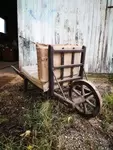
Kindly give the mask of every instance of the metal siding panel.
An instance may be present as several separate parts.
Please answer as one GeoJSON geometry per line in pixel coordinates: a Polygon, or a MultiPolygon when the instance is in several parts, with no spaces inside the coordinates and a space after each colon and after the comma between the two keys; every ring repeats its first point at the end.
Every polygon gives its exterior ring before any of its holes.
{"type": "Polygon", "coordinates": [[[18,31],[19,36],[22,36],[27,39],[28,43],[26,45],[24,39],[19,39],[20,66],[25,65],[32,65],[37,63],[36,50],[34,44],[28,41],[30,41],[43,43],[50,44],[83,44],[87,47],[86,58],[86,63],[85,67],[87,72],[107,72],[112,71],[111,52],[112,54],[111,46],[113,46],[112,40],[113,36],[113,27],[110,25],[113,21],[112,15],[110,15],[110,20],[109,25],[107,21],[108,17],[108,13],[106,13],[107,0],[70,0],[42,0],[18,0],[18,31]],[[109,26],[109,36],[107,43],[107,30],[109,26]],[[108,50],[106,48],[108,43],[108,50]],[[108,61],[110,61],[110,66],[108,62],[108,61]]]}
{"type": "MultiPolygon", "coordinates": [[[[109,73],[113,73],[113,8],[111,8],[107,10],[108,17],[107,22],[108,20],[107,24],[108,22],[108,31],[107,36],[108,34],[107,39],[108,43],[107,44],[107,51],[106,55],[107,59],[106,62],[108,67],[108,71],[109,73]]],[[[113,6],[113,0],[109,0],[108,2],[108,6],[113,6]]]]}
{"type": "MultiPolygon", "coordinates": [[[[93,72],[99,72],[103,73],[101,72],[106,72],[105,67],[103,54],[105,50],[106,41],[105,37],[106,39],[106,17],[107,13],[106,15],[107,0],[101,0],[100,3],[100,12],[98,12],[98,14],[100,17],[98,26],[99,24],[98,28],[99,26],[99,31],[96,36],[99,36],[98,42],[98,46],[96,50],[98,51],[94,52],[93,58],[94,56],[93,63],[95,62],[95,66],[92,67],[94,67],[93,72]],[[95,53],[97,57],[95,59],[95,53]]],[[[96,19],[95,20],[97,23],[96,19]]]]}

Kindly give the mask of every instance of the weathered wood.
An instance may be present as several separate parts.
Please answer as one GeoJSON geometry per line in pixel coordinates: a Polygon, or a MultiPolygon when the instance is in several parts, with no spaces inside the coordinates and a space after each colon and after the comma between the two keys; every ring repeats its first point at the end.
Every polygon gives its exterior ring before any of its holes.
{"type": "Polygon", "coordinates": [[[54,92],[54,81],[53,68],[53,55],[54,53],[53,48],[50,44],[49,46],[48,55],[48,69],[49,83],[49,92],[50,96],[53,96],[54,92]]]}
{"type": "Polygon", "coordinates": [[[71,50],[66,50],[62,49],[64,50],[54,50],[54,53],[80,53],[84,51],[82,50],[73,50],[75,49],[71,50]]]}
{"type": "Polygon", "coordinates": [[[71,68],[78,67],[82,66],[82,63],[78,64],[74,64],[70,65],[63,65],[55,67],[53,68],[56,69],[67,68],[71,68]]]}
{"type": "Polygon", "coordinates": [[[13,69],[17,74],[23,78],[24,78],[24,76],[16,67],[12,66],[10,67],[13,68],[13,69]]]}
{"type": "Polygon", "coordinates": [[[102,100],[101,96],[95,86],[89,82],[84,80],[77,80],[79,81],[74,81],[72,84],[69,92],[71,100],[75,103],[75,107],[80,114],[85,117],[90,118],[97,116],[100,111],[100,110],[102,106],[102,100]]]}
{"type": "Polygon", "coordinates": [[[24,92],[27,92],[28,88],[28,79],[26,77],[24,80],[24,92]]]}

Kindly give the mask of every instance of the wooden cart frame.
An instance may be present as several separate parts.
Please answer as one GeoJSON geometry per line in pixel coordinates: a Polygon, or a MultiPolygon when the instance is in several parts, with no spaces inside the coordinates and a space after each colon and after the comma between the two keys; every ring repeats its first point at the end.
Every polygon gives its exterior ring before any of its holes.
{"type": "MultiPolygon", "coordinates": [[[[98,91],[93,84],[88,81],[83,79],[84,73],[84,67],[85,59],[86,47],[84,46],[80,49],[77,50],[73,48],[72,50],[67,50],[62,48],[61,50],[54,50],[53,46],[51,45],[49,45],[48,52],[48,63],[49,89],[49,96],[51,97],[55,96],[56,97],[64,104],[70,107],[71,105],[72,109],[76,109],[81,115],[86,117],[89,118],[97,116],[101,109],[102,105],[102,99],[98,91]],[[60,53],[61,55],[61,65],[56,67],[55,68],[53,61],[55,52],[56,53],[60,53]],[[66,53],[71,53],[71,64],[67,65],[64,65],[64,54],[66,53]],[[74,64],[74,59],[75,53],[81,53],[81,59],[80,64],[74,64]],[[70,68],[72,74],[65,79],[64,75],[64,69],[66,68],[70,68]],[[80,67],[79,75],[76,77],[73,76],[73,69],[76,67],[80,67]],[[57,77],[56,77],[54,72],[56,69],[60,69],[61,73],[61,76],[59,80],[57,77]],[[63,83],[66,83],[64,82],[68,82],[68,86],[64,88],[63,83]],[[54,89],[55,85],[59,86],[58,87],[58,89],[54,89]]],[[[27,90],[28,80],[21,72],[14,67],[12,66],[15,71],[23,78],[24,78],[24,86],[25,90],[27,90]]]]}

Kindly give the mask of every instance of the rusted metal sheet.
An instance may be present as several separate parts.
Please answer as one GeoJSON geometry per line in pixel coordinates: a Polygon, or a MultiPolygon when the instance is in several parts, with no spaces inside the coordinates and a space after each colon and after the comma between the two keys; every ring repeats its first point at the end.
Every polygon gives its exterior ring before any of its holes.
{"type": "Polygon", "coordinates": [[[87,46],[86,53],[86,62],[85,68],[87,72],[102,72],[106,73],[113,72],[113,49],[112,51],[113,45],[113,9],[107,7],[113,5],[113,0],[69,0],[40,0],[18,0],[18,36],[21,36],[25,38],[19,38],[19,51],[20,67],[24,65],[32,65],[37,63],[36,50],[34,43],[30,42],[30,41],[43,43],[48,44],[81,44],[87,46]]]}

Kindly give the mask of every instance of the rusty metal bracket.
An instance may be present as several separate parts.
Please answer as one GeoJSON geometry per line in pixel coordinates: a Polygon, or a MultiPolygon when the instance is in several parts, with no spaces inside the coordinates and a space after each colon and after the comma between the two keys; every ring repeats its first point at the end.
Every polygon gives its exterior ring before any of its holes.
{"type": "Polygon", "coordinates": [[[113,6],[109,6],[106,8],[113,8],[113,6]]]}

